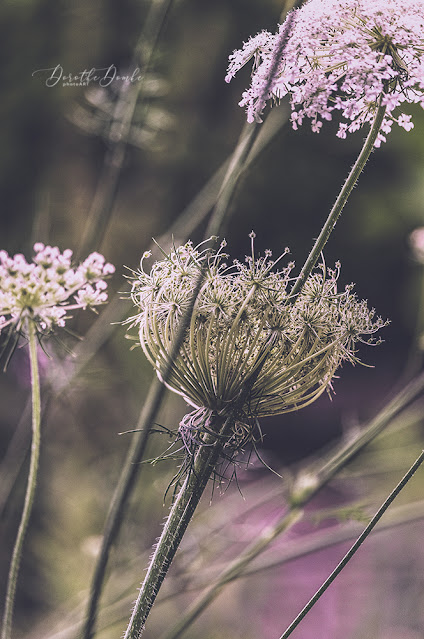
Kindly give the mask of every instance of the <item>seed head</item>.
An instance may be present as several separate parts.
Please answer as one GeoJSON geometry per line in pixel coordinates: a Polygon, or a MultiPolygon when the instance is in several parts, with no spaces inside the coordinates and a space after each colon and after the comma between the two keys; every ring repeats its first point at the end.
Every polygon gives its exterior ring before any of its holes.
{"type": "Polygon", "coordinates": [[[215,252],[188,243],[172,250],[166,258],[153,264],[150,273],[145,272],[142,264],[133,281],[132,296],[139,313],[131,320],[138,328],[141,347],[161,380],[170,360],[173,342],[201,273],[203,279],[181,347],[173,362],[166,384],[197,410],[206,409],[222,413],[235,410],[240,422],[246,419],[289,412],[308,405],[328,389],[337,369],[344,360],[357,361],[355,350],[357,341],[375,343],[374,333],[385,324],[364,302],[358,301],[350,286],[338,292],[339,268],[328,270],[322,264],[309,278],[295,299],[289,295],[293,262],[282,268],[277,266],[288,249],[276,260],[272,260],[269,250],[263,258],[255,255],[252,236],[252,251],[244,263],[234,261],[231,267],[226,265],[222,246],[215,252]]]}

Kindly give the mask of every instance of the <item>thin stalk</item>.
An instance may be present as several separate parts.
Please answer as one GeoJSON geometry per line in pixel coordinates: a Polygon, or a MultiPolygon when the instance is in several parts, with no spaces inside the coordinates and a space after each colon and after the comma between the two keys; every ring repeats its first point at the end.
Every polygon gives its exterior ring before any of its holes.
{"type": "MultiPolygon", "coordinates": [[[[234,152],[223,163],[191,202],[184,210],[174,224],[157,240],[161,246],[166,246],[169,242],[169,238],[173,236],[175,245],[184,243],[209,214],[215,206],[222,191],[223,184],[230,166],[234,161],[234,152]]],[[[289,111],[285,104],[281,104],[268,113],[263,123],[260,127],[246,125],[243,129],[237,147],[241,144],[246,130],[256,129],[258,134],[242,168],[242,173],[254,163],[260,154],[288,121],[289,111]]]]}
{"type": "Polygon", "coordinates": [[[220,235],[232,199],[234,195],[236,186],[243,171],[247,165],[247,159],[252,149],[258,135],[259,130],[256,123],[252,124],[246,123],[244,126],[233,154],[230,160],[229,165],[219,192],[216,204],[214,208],[206,230],[205,237],[209,237],[213,235],[220,235]]]}
{"type": "Polygon", "coordinates": [[[371,128],[360,153],[347,178],[313,247],[295,283],[291,292],[293,296],[299,293],[304,283],[312,271],[339,218],[344,207],[373,149],[385,115],[386,107],[382,106],[380,102],[371,128]]]}
{"type": "Polygon", "coordinates": [[[41,410],[39,373],[37,355],[37,347],[36,330],[33,322],[29,321],[28,326],[31,378],[32,400],[32,441],[29,473],[23,510],[10,565],[7,587],[1,639],[10,639],[11,635],[13,611],[19,569],[22,553],[22,548],[34,501],[39,463],[41,410]]]}
{"type": "MultiPolygon", "coordinates": [[[[231,161],[220,192],[218,200],[207,229],[206,236],[211,235],[217,235],[222,227],[223,221],[234,193],[235,187],[243,170],[247,163],[246,161],[256,139],[258,132],[258,128],[257,123],[252,124],[246,123],[231,161]]],[[[294,17],[293,13],[287,17],[284,29],[279,38],[278,44],[274,53],[272,65],[268,72],[267,78],[261,95],[258,100],[257,107],[258,116],[265,105],[269,90],[285,48],[289,37],[294,17]]],[[[299,4],[299,0],[296,0],[292,6],[299,4]]]]}
{"type": "Polygon", "coordinates": [[[382,505],[364,530],[340,562],[295,619],[281,636],[280,639],[287,639],[302,620],[308,613],[347,564],[362,544],[388,508],[407,483],[412,477],[424,460],[424,450],[420,455],[382,505]]]}
{"type": "MultiPolygon", "coordinates": [[[[245,125],[234,153],[231,160],[227,173],[224,179],[218,199],[206,232],[206,238],[210,235],[218,235],[222,227],[223,222],[235,190],[235,187],[243,170],[247,165],[247,161],[249,154],[252,149],[258,133],[258,128],[257,123],[251,124],[245,124],[245,125]]],[[[293,12],[287,19],[284,29],[280,36],[271,67],[268,72],[268,75],[261,95],[258,101],[257,109],[258,115],[265,104],[270,86],[275,75],[278,65],[287,43],[290,33],[294,16],[293,12]]],[[[300,4],[300,0],[295,0],[292,6],[296,6],[300,4]]]]}
{"type": "Polygon", "coordinates": [[[145,622],[154,602],[183,536],[218,461],[225,442],[225,438],[232,428],[234,420],[230,417],[224,421],[216,415],[210,415],[208,422],[208,430],[214,428],[216,434],[206,434],[203,442],[200,446],[194,460],[192,468],[190,468],[185,480],[180,489],[172,507],[150,563],[145,579],[140,589],[139,593],[124,639],[139,639],[143,631],[145,622]]]}

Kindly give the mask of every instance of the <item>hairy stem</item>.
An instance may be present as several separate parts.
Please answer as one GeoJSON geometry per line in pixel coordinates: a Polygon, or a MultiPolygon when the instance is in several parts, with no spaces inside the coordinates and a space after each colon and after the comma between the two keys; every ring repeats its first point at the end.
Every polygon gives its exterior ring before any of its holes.
{"type": "Polygon", "coordinates": [[[124,639],[139,639],[143,631],[145,622],[157,596],[159,590],[184,534],[209,480],[217,464],[227,435],[233,425],[233,419],[229,417],[225,420],[215,414],[209,414],[206,418],[208,431],[199,447],[185,480],[180,489],[169,514],[152,558],[145,578],[140,590],[124,639]]]}
{"type": "Polygon", "coordinates": [[[365,141],[361,151],[344,184],[316,241],[295,283],[291,292],[293,296],[299,293],[304,283],[312,271],[339,218],[344,207],[373,149],[385,115],[386,107],[380,105],[377,109],[375,117],[369,133],[365,141]]]}
{"type": "Polygon", "coordinates": [[[19,569],[23,544],[31,513],[35,494],[39,461],[40,441],[40,418],[41,414],[40,387],[37,354],[37,342],[34,324],[29,320],[28,325],[32,395],[32,441],[29,473],[23,510],[13,552],[9,571],[6,595],[5,608],[3,620],[1,639],[10,639],[11,634],[13,610],[19,569]]]}
{"type": "Polygon", "coordinates": [[[281,636],[280,639],[287,639],[302,620],[308,613],[347,564],[365,540],[382,516],[416,471],[424,460],[424,450],[420,455],[382,505],[364,530],[343,558],[322,585],[313,596],[295,619],[281,636]]]}

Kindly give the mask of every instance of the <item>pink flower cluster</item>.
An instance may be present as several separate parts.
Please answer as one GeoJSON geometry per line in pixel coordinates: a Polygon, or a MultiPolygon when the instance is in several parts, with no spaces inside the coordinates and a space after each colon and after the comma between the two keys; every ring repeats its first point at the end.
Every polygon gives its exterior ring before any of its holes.
{"type": "Polygon", "coordinates": [[[21,253],[11,258],[5,250],[0,251],[0,332],[6,327],[12,324],[19,330],[24,329],[27,321],[33,321],[41,332],[48,332],[55,326],[64,327],[69,311],[79,308],[92,307],[106,302],[107,298],[105,277],[114,273],[115,269],[113,265],[105,262],[105,258],[98,253],[93,253],[83,262],[75,268],[71,265],[72,251],[68,249],[61,253],[57,247],[46,246],[37,242],[34,246],[35,256],[30,264],[21,253]]]}
{"type": "Polygon", "coordinates": [[[332,120],[334,112],[339,112],[344,120],[340,125],[337,135],[342,138],[371,121],[379,104],[387,108],[376,147],[384,140],[394,121],[408,132],[413,126],[410,115],[401,114],[397,117],[392,113],[403,103],[419,103],[424,109],[424,0],[310,0],[304,6],[290,14],[291,26],[289,37],[276,66],[274,58],[285,32],[286,21],[275,35],[265,31],[252,38],[231,55],[226,81],[230,81],[238,70],[254,56],[254,66],[251,85],[243,94],[240,105],[247,108],[248,122],[259,121],[264,102],[272,98],[277,100],[289,94],[292,108],[291,122],[295,130],[301,125],[305,117],[310,119],[313,132],[319,132],[323,120],[332,120]]]}

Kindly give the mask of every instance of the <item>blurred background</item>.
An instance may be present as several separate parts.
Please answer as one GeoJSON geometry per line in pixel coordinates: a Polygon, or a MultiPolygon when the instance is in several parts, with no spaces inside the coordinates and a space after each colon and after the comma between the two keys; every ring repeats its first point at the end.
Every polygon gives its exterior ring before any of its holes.
{"type": "MultiPolygon", "coordinates": [[[[165,244],[185,237],[200,241],[227,162],[246,120],[238,101],[249,80],[248,66],[228,86],[224,81],[228,55],[259,29],[274,30],[285,3],[275,0],[194,1],[100,0],[89,3],[46,0],[4,1],[0,7],[1,102],[0,135],[1,248],[11,253],[23,252],[29,260],[34,241],[72,249],[78,257],[99,249],[117,268],[109,285],[113,308],[77,318],[71,328],[85,340],[61,334],[62,345],[50,339],[40,359],[46,392],[52,381],[52,371],[58,386],[72,364],[64,347],[87,356],[81,369],[50,400],[44,417],[40,477],[35,507],[25,545],[14,618],[16,638],[77,637],[105,517],[131,436],[121,433],[135,427],[153,373],[139,349],[132,349],[120,321],[133,313],[124,293],[127,276],[155,237],[165,244]],[[92,69],[115,80],[84,82],[80,72],[92,69]]],[[[284,507],[284,486],[298,467],[324,453],[341,438],[374,416],[401,385],[421,369],[423,268],[411,253],[409,233],[424,224],[424,112],[411,108],[415,128],[409,134],[395,126],[386,144],[372,155],[324,253],[328,265],[342,261],[341,285],[355,281],[357,294],[392,322],[382,331],[383,345],[360,349],[359,356],[369,367],[344,365],[330,401],[327,395],[300,412],[262,421],[261,455],[283,480],[255,461],[238,471],[239,483],[205,498],[146,630],[146,639],[159,636],[187,607],[196,592],[210,581],[210,566],[222,567],[267,525],[278,519],[284,507]]],[[[421,451],[423,434],[419,400],[314,500],[304,521],[273,547],[266,566],[231,585],[185,636],[210,639],[277,638],[343,554],[344,546],[326,540],[341,519],[333,510],[353,504],[371,514],[421,451]],[[321,551],[287,562],[283,553],[314,533],[325,546],[321,551]]],[[[306,126],[294,133],[287,121],[287,104],[272,109],[266,124],[270,134],[243,174],[225,222],[225,235],[231,257],[242,259],[249,250],[249,232],[254,229],[259,253],[269,248],[276,257],[287,245],[300,268],[362,144],[363,132],[338,140],[335,124],[326,124],[318,136],[306,126]]],[[[423,526],[420,521],[389,528],[369,541],[293,637],[416,639],[423,636],[424,585],[423,526]]],[[[149,556],[170,502],[162,498],[178,464],[171,461],[143,467],[110,562],[97,635],[103,639],[121,636],[149,556]]],[[[23,345],[0,378],[0,452],[2,460],[0,487],[0,593],[4,592],[9,561],[25,491],[30,433],[28,358],[23,345]]],[[[158,420],[166,428],[176,428],[187,409],[182,399],[167,395],[158,420]]],[[[406,503],[422,498],[423,475],[421,471],[401,499],[406,503]]],[[[158,455],[169,444],[166,435],[151,439],[147,457],[158,455]]]]}

